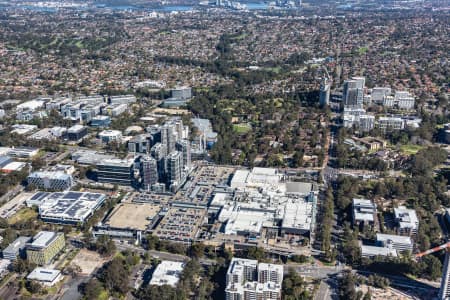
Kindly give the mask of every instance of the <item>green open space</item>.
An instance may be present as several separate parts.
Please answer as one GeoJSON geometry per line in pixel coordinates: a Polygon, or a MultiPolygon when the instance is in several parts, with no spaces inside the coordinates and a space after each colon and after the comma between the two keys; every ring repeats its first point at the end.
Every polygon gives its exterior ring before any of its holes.
{"type": "Polygon", "coordinates": [[[367,53],[368,49],[368,47],[361,47],[358,49],[358,53],[361,55],[363,55],[367,53]]]}
{"type": "Polygon", "coordinates": [[[413,155],[415,154],[422,149],[423,149],[423,146],[417,145],[407,144],[409,145],[402,145],[400,149],[401,149],[402,152],[407,155],[413,155]]]}
{"type": "Polygon", "coordinates": [[[233,129],[236,133],[240,134],[244,134],[250,131],[251,130],[251,126],[249,124],[245,123],[240,123],[242,124],[233,124],[233,129]]]}

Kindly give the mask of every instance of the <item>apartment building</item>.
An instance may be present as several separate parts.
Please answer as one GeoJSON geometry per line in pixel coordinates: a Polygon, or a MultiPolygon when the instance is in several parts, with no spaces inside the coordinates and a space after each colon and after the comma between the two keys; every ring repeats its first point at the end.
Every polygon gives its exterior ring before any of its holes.
{"type": "Polygon", "coordinates": [[[281,289],[283,278],[283,266],[279,265],[262,263],[258,264],[256,260],[243,259],[239,258],[233,258],[228,269],[226,276],[226,289],[225,291],[227,300],[251,300],[255,299],[268,300],[277,300],[281,299],[281,289]]]}

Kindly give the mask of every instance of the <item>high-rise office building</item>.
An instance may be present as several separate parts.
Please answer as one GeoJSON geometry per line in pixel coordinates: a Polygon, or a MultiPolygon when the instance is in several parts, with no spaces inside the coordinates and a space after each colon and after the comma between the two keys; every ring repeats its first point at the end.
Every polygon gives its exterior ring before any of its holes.
{"type": "Polygon", "coordinates": [[[132,160],[110,159],[106,159],[97,164],[97,178],[99,182],[115,184],[129,186],[135,186],[134,171],[134,161],[132,160]]]}
{"type": "Polygon", "coordinates": [[[183,157],[182,153],[178,151],[173,151],[175,152],[171,152],[167,158],[167,181],[170,187],[171,186],[177,186],[181,185],[183,172],[182,171],[183,161],[183,157]]]}
{"type": "Polygon", "coordinates": [[[166,147],[165,145],[161,143],[157,143],[152,147],[150,152],[152,157],[157,161],[158,177],[161,182],[165,178],[166,170],[166,162],[167,152],[166,147]]]}
{"type": "Polygon", "coordinates": [[[321,83],[319,95],[319,105],[323,107],[329,105],[330,95],[330,91],[331,85],[328,79],[326,78],[324,78],[321,83]]]}
{"type": "Polygon", "coordinates": [[[174,124],[166,123],[161,128],[161,143],[166,146],[166,156],[170,153],[175,150],[175,144],[178,139],[178,135],[174,124]]]}
{"type": "Polygon", "coordinates": [[[191,166],[191,154],[190,143],[188,140],[182,139],[184,140],[181,140],[176,143],[176,150],[182,153],[183,159],[183,168],[188,170],[191,166]]]}
{"type": "Polygon", "coordinates": [[[148,156],[144,156],[141,160],[141,167],[142,185],[145,190],[150,190],[152,186],[158,182],[158,174],[157,161],[152,157],[148,156]]]}

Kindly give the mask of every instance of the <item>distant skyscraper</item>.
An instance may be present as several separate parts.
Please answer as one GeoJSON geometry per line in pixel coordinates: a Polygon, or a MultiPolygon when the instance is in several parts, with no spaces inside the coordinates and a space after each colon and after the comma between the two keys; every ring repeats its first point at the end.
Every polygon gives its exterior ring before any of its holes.
{"type": "Polygon", "coordinates": [[[158,174],[157,161],[152,157],[148,156],[144,156],[141,161],[141,167],[142,185],[145,190],[150,190],[152,185],[156,184],[158,181],[158,174]]]}
{"type": "Polygon", "coordinates": [[[320,106],[324,107],[325,106],[329,105],[330,93],[330,84],[328,79],[326,78],[325,77],[322,81],[320,88],[319,99],[320,106]]]}

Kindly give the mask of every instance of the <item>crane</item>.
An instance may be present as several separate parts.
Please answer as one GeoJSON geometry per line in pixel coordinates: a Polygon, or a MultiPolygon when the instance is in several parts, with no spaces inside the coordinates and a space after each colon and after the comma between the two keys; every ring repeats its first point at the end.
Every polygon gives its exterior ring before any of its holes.
{"type": "Polygon", "coordinates": [[[441,245],[427,250],[419,253],[414,256],[417,259],[419,259],[424,256],[441,250],[450,248],[450,242],[448,242],[446,243],[441,245]]]}
{"type": "Polygon", "coordinates": [[[416,260],[420,259],[422,257],[435,252],[446,249],[447,251],[445,259],[444,268],[443,272],[442,273],[441,285],[438,298],[440,300],[446,300],[450,298],[450,270],[449,266],[450,254],[450,242],[441,245],[427,250],[419,253],[414,256],[416,260]]]}

